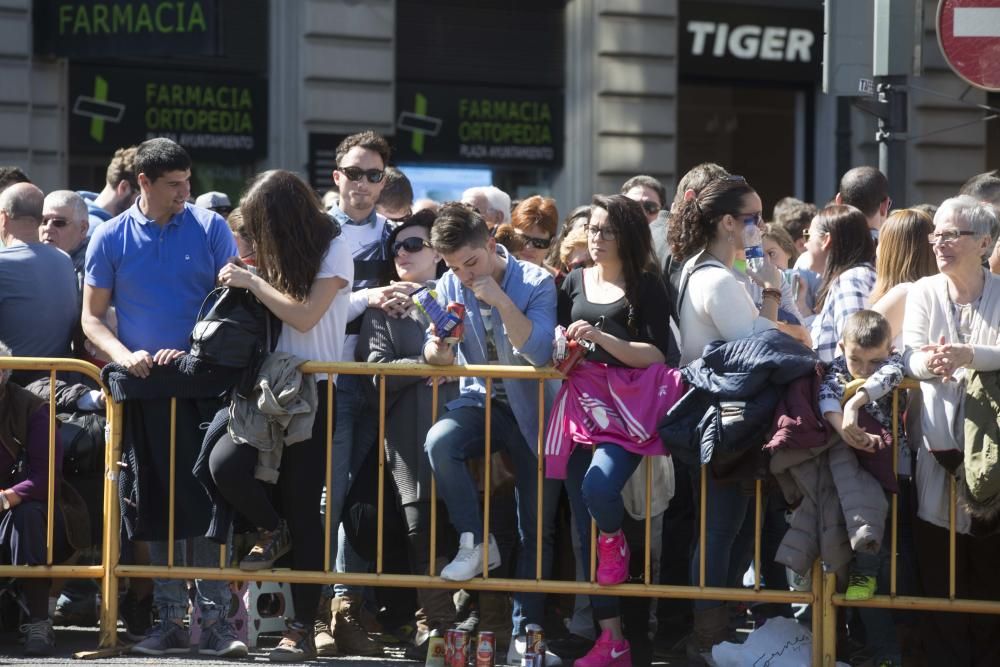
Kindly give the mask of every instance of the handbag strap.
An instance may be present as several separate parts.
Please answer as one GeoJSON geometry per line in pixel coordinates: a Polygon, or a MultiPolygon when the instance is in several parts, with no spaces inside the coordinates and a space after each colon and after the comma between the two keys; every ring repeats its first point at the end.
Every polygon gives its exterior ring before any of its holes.
{"type": "Polygon", "coordinates": [[[199,309],[196,321],[197,322],[202,320],[205,314],[205,307],[211,297],[219,292],[221,299],[221,293],[223,293],[230,288],[226,287],[220,286],[212,289],[205,297],[199,309]]]}
{"type": "Polygon", "coordinates": [[[685,270],[682,275],[676,309],[677,320],[680,321],[680,316],[682,305],[688,289],[691,276],[698,271],[704,268],[711,267],[726,268],[722,263],[717,260],[699,261],[702,255],[706,251],[702,251],[698,256],[693,265],[685,270]]]}

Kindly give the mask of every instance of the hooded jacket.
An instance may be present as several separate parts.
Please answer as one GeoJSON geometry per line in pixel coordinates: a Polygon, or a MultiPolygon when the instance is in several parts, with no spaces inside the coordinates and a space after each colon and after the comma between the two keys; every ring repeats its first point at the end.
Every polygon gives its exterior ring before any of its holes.
{"type": "Polygon", "coordinates": [[[767,440],[776,407],[787,384],[815,369],[818,360],[814,352],[784,333],[772,329],[750,337],[728,342],[714,342],[706,347],[704,355],[681,369],[682,378],[691,387],[660,421],[658,430],[663,443],[672,454],[688,465],[723,464],[735,461],[748,451],[761,448],[767,440]]]}

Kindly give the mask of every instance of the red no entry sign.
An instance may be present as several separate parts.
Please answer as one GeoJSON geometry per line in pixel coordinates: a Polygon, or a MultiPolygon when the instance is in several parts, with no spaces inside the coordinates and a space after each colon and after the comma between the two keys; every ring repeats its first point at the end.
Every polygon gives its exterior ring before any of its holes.
{"type": "Polygon", "coordinates": [[[958,75],[972,85],[991,91],[1000,91],[1000,0],[940,0],[937,15],[937,31],[940,48],[947,62],[958,75]]]}

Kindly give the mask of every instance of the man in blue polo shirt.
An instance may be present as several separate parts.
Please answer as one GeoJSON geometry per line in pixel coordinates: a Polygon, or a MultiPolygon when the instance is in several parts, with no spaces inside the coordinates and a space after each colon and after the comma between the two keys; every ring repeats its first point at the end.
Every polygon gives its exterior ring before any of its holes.
{"type": "MultiPolygon", "coordinates": [[[[160,138],[141,143],[135,155],[135,169],[141,194],[132,207],[97,228],[87,250],[82,322],[85,334],[108,357],[138,377],[148,377],[154,364],[167,364],[189,347],[189,337],[205,296],[214,288],[217,273],[237,251],[234,239],[224,220],[218,214],[188,205],[191,160],[183,148],[171,140],[160,138]],[[117,334],[108,326],[107,315],[113,305],[117,316],[117,334]]],[[[189,603],[183,579],[154,581],[154,601],[161,621],[132,650],[149,656],[188,651],[189,635],[182,623],[189,603]]],[[[248,647],[236,639],[225,613],[231,597],[226,582],[196,580],[203,631],[198,653],[220,656],[246,656],[248,647]]],[[[191,466],[182,464],[200,449],[201,432],[183,430],[178,418],[176,476],[178,489],[192,477],[191,466]]],[[[203,537],[193,537],[194,565],[208,566],[218,564],[218,548],[203,537]]],[[[158,565],[167,563],[167,542],[151,541],[151,560],[158,565]]],[[[178,491],[178,522],[185,518],[185,508],[195,500],[178,491]]],[[[185,549],[181,541],[174,552],[178,563],[183,564],[185,549]]],[[[155,456],[150,458],[153,469],[162,464],[155,456]]],[[[145,477],[162,477],[158,469],[145,477]]]]}

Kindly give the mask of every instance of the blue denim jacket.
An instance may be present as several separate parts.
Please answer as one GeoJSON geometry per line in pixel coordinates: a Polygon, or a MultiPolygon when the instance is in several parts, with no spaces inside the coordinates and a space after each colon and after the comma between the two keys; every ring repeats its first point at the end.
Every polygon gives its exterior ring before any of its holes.
{"type": "MultiPolygon", "coordinates": [[[[533,323],[532,332],[522,349],[515,349],[506,332],[499,310],[493,310],[495,342],[500,363],[504,365],[532,365],[539,367],[550,364],[556,320],[557,301],[555,285],[551,275],[545,269],[513,258],[503,246],[497,244],[497,251],[508,260],[501,287],[517,307],[533,323]]],[[[456,348],[456,364],[488,364],[486,334],[477,299],[471,290],[462,285],[452,271],[447,271],[437,283],[438,299],[445,303],[458,302],[466,307],[464,338],[456,348]]],[[[508,400],[522,434],[531,449],[535,452],[538,436],[538,397],[537,380],[504,380],[508,400]]],[[[460,397],[447,404],[448,410],[466,406],[485,406],[486,387],[485,378],[465,377],[460,379],[460,397]]],[[[547,413],[558,389],[557,381],[546,381],[545,386],[545,408],[547,413]]]]}

